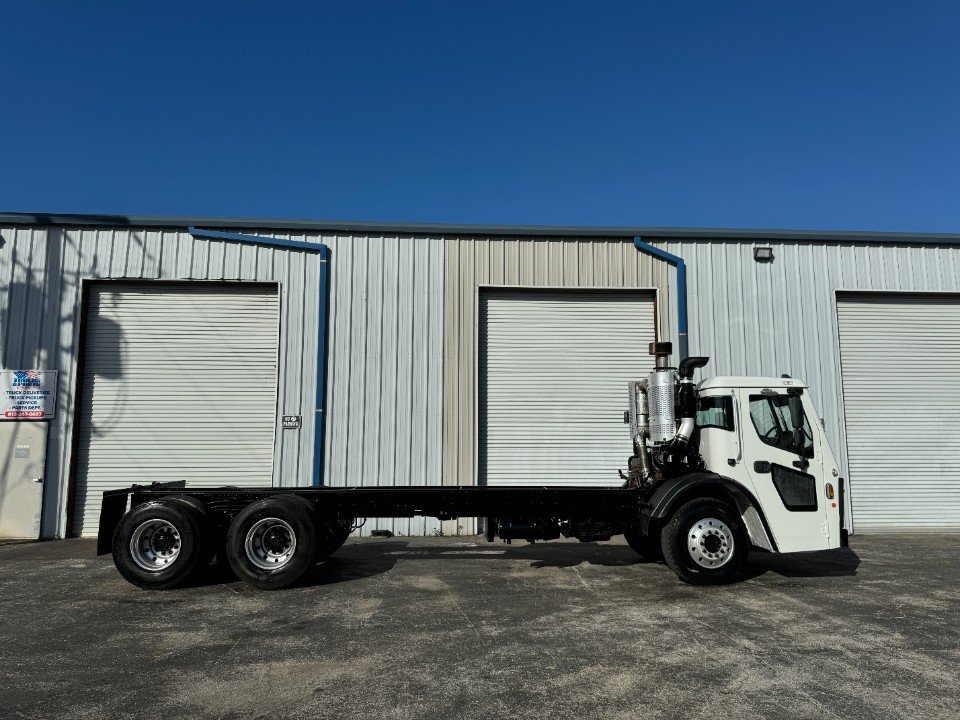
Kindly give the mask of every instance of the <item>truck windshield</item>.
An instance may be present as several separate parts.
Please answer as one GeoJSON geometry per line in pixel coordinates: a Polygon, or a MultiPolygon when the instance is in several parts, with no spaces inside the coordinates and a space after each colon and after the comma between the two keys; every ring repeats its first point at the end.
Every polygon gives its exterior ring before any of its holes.
{"type": "Polygon", "coordinates": [[[764,443],[804,457],[813,457],[813,446],[812,433],[809,422],[805,414],[802,433],[795,433],[792,427],[788,395],[749,395],[749,402],[751,420],[760,438],[764,443]]]}

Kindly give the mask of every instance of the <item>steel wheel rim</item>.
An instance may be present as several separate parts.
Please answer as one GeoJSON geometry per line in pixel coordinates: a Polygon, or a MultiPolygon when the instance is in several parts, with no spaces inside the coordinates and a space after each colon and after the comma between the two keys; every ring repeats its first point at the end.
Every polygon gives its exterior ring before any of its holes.
{"type": "Polygon", "coordinates": [[[141,523],[132,533],[129,546],[131,556],[137,566],[148,572],[160,572],[172,566],[179,556],[182,545],[180,534],[178,530],[169,520],[154,518],[141,523]]]}
{"type": "Polygon", "coordinates": [[[734,539],[732,531],[724,522],[716,518],[708,517],[693,523],[687,534],[686,545],[688,553],[693,560],[700,566],[707,569],[716,569],[723,566],[732,558],[734,551],[734,539]]]}
{"type": "Polygon", "coordinates": [[[279,518],[272,517],[259,520],[248,530],[245,540],[245,549],[247,557],[252,564],[261,570],[274,571],[286,566],[292,558],[296,550],[297,544],[296,534],[290,524],[279,518]]]}

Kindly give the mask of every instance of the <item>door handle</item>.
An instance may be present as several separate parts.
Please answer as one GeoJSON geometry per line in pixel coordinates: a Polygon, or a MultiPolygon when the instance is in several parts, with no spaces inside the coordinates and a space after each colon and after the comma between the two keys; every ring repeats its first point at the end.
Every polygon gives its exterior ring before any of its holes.
{"type": "Polygon", "coordinates": [[[805,470],[809,467],[809,463],[806,459],[802,460],[793,461],[793,466],[803,470],[805,470]]]}
{"type": "Polygon", "coordinates": [[[767,473],[771,472],[771,466],[770,462],[766,461],[755,461],[753,467],[755,472],[760,473],[767,473]]]}

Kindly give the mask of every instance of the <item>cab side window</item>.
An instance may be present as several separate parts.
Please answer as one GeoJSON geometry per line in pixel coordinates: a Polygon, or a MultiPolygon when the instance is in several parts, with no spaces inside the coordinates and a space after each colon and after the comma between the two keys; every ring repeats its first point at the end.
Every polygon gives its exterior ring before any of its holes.
{"type": "Polygon", "coordinates": [[[793,431],[790,413],[788,395],[771,394],[769,395],[749,395],[749,402],[751,420],[761,441],[768,445],[806,457],[813,457],[813,446],[812,433],[809,422],[805,414],[802,431],[798,432],[793,431]]]}
{"type": "Polygon", "coordinates": [[[734,426],[732,404],[732,398],[727,396],[698,398],[696,415],[696,424],[698,428],[717,428],[733,432],[734,426]]]}

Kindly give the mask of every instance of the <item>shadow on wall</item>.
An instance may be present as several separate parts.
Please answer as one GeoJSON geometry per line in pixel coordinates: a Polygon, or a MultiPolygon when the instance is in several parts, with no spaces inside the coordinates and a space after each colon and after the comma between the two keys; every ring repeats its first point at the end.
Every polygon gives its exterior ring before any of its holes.
{"type": "MultiPolygon", "coordinates": [[[[99,313],[99,308],[93,308],[90,321],[86,327],[86,337],[97,336],[97,373],[94,380],[121,380],[123,376],[123,363],[126,344],[120,324],[114,320],[99,313]]],[[[112,409],[108,415],[99,417],[95,425],[92,416],[85,413],[81,414],[80,426],[85,428],[89,423],[89,430],[93,436],[104,435],[119,424],[127,406],[128,389],[124,383],[118,383],[114,385],[116,396],[112,404],[112,409]]],[[[89,404],[93,390],[89,383],[89,369],[88,367],[80,386],[79,403],[89,404]]]]}
{"type": "MultiPolygon", "coordinates": [[[[8,285],[0,288],[0,366],[6,369],[29,369],[58,370],[57,417],[50,422],[45,476],[52,479],[63,473],[59,454],[52,450],[64,439],[59,435],[68,425],[65,413],[70,411],[74,378],[70,371],[76,356],[76,323],[79,318],[79,288],[83,278],[142,277],[146,268],[157,268],[158,256],[149,250],[142,233],[124,231],[124,254],[114,257],[114,239],[111,232],[93,228],[84,232],[84,228],[69,232],[56,226],[24,234],[22,239],[7,232],[0,240],[0,252],[9,255],[8,285]]],[[[96,317],[97,331],[115,340],[115,347],[105,349],[118,355],[99,365],[107,369],[102,377],[119,380],[124,343],[117,323],[108,318],[96,317]]],[[[51,537],[55,534],[62,487],[59,482],[46,482],[44,489],[44,518],[42,536],[51,537]]],[[[99,433],[118,422],[124,400],[121,396],[114,414],[100,422],[94,433],[99,433]]],[[[67,222],[70,216],[35,215],[36,220],[50,224],[67,222]]],[[[126,219],[109,217],[118,227],[130,225],[126,219]]]]}
{"type": "MultiPolygon", "coordinates": [[[[52,277],[49,268],[60,270],[63,257],[63,237],[52,238],[48,232],[43,261],[43,269],[39,271],[32,257],[32,247],[25,249],[5,238],[0,245],[0,251],[10,254],[10,283],[3,291],[3,301],[0,305],[0,364],[5,369],[58,369],[55,354],[62,327],[72,327],[73,313],[64,318],[57,306],[60,299],[49,291],[60,286],[59,278],[52,277]]],[[[58,393],[58,401],[63,395],[58,393]]]]}
{"type": "MultiPolygon", "coordinates": [[[[139,278],[144,276],[144,268],[157,268],[158,256],[149,250],[141,233],[124,231],[123,262],[110,261],[114,252],[113,241],[106,243],[96,237],[90,238],[90,248],[80,248],[80,239],[83,228],[69,234],[61,228],[51,227],[47,231],[42,263],[35,256],[40,253],[30,245],[36,240],[23,243],[28,247],[21,247],[9,237],[0,237],[0,252],[10,253],[10,284],[1,290],[6,302],[0,302],[0,362],[4,368],[58,369],[62,374],[67,368],[60,366],[63,351],[74,344],[74,324],[78,317],[79,287],[83,278],[139,278]]],[[[69,216],[37,216],[38,220],[55,222],[69,216]]],[[[65,398],[62,383],[58,393],[60,401],[65,398]]],[[[128,225],[126,219],[118,218],[117,226],[128,225]]]]}

